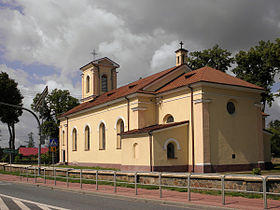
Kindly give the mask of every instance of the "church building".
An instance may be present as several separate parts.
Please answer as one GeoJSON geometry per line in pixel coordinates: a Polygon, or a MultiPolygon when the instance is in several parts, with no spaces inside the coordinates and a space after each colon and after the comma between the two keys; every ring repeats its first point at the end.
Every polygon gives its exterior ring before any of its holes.
{"type": "Polygon", "coordinates": [[[264,90],[262,88],[207,66],[199,69],[190,69],[187,64],[187,51],[181,47],[175,52],[176,66],[138,80],[124,86],[117,88],[117,70],[120,65],[106,57],[94,60],[81,67],[82,77],[82,103],[60,116],[59,137],[60,162],[71,165],[92,166],[97,166],[105,168],[115,168],[127,171],[144,171],[213,172],[250,170],[257,167],[264,169],[271,159],[269,133],[264,130],[264,120],[266,115],[261,111],[260,95],[264,90]]]}

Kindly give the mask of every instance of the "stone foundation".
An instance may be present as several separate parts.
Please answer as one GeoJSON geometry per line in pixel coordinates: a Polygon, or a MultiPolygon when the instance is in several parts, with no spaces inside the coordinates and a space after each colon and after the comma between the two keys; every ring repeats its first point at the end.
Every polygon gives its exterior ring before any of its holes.
{"type": "MultiPolygon", "coordinates": [[[[89,163],[79,162],[71,163],[70,161],[69,165],[71,165],[95,167],[110,168],[119,169],[123,171],[127,171],[152,172],[192,172],[192,165],[184,165],[162,166],[157,166],[135,165],[127,165],[115,164],[93,163],[89,163]]],[[[254,168],[261,168],[262,170],[266,169],[270,169],[272,164],[271,163],[261,163],[241,164],[219,165],[195,165],[194,170],[195,168],[194,172],[199,173],[208,173],[227,172],[246,171],[250,171],[254,168]]]]}

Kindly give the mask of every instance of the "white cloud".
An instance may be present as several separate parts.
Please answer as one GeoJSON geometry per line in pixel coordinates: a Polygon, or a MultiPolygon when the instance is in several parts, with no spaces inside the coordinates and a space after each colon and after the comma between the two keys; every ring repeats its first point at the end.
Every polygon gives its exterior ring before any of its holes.
{"type": "MultiPolygon", "coordinates": [[[[71,83],[65,84],[59,83],[58,76],[54,75],[46,77],[35,77],[32,75],[30,75],[21,69],[15,69],[7,67],[8,66],[4,64],[0,64],[0,71],[8,73],[10,78],[14,79],[18,83],[18,87],[24,97],[23,102],[23,107],[30,109],[30,105],[31,105],[36,94],[41,92],[47,85],[49,88],[49,92],[56,88],[62,89],[66,89],[70,90],[72,96],[79,98],[80,92],[80,87],[74,87],[71,83]],[[37,80],[35,79],[40,79],[43,83],[36,84],[32,83],[37,80]]],[[[16,147],[22,145],[26,145],[26,141],[28,140],[27,134],[30,132],[34,133],[35,140],[36,146],[38,141],[38,126],[36,121],[34,117],[29,112],[23,111],[23,115],[19,118],[20,122],[15,125],[16,131],[16,147]]],[[[2,136],[2,141],[0,141],[0,146],[4,147],[8,146],[9,133],[7,127],[7,125],[0,122],[0,128],[2,136]]]]}
{"type": "Polygon", "coordinates": [[[168,64],[175,60],[174,52],[178,47],[178,41],[176,40],[177,41],[173,41],[169,44],[164,44],[157,50],[155,52],[152,58],[151,65],[151,67],[152,69],[165,67],[169,65],[168,64]]]}
{"type": "Polygon", "coordinates": [[[279,120],[280,118],[280,97],[274,97],[274,102],[273,102],[271,107],[267,107],[266,110],[266,114],[267,112],[270,116],[269,115],[266,119],[266,124],[267,124],[271,121],[275,120],[279,120]]]}
{"type": "MultiPolygon", "coordinates": [[[[150,64],[152,56],[155,50],[165,42],[170,42],[176,39],[176,34],[168,34],[162,29],[157,27],[150,33],[133,33],[128,27],[121,15],[114,14],[104,7],[99,7],[91,1],[83,0],[79,1],[69,0],[53,1],[45,0],[37,1],[23,0],[15,2],[22,7],[22,13],[16,10],[6,9],[2,9],[0,15],[0,27],[1,33],[0,44],[4,49],[4,54],[5,58],[11,61],[19,61],[25,64],[37,63],[52,66],[57,70],[56,82],[61,84],[72,83],[72,79],[77,76],[78,68],[91,60],[90,52],[94,48],[98,49],[99,56],[107,56],[120,63],[121,67],[119,77],[119,85],[136,79],[140,76],[144,76],[150,72],[150,64]]],[[[170,60],[169,66],[174,65],[174,61],[170,60]]]]}

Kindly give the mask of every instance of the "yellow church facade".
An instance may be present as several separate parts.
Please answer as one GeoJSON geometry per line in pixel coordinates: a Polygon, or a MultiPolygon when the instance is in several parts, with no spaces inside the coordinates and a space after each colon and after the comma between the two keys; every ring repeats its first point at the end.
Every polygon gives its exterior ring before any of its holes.
{"type": "Polygon", "coordinates": [[[117,69],[119,65],[107,57],[95,60],[82,67],[82,103],[60,116],[59,139],[60,162],[72,165],[97,166],[132,171],[177,171],[210,172],[248,170],[258,167],[263,169],[270,160],[270,147],[269,134],[264,129],[264,116],[261,111],[260,95],[264,90],[257,86],[231,76],[218,70],[207,67],[195,70],[190,69],[186,63],[187,51],[182,48],[176,51],[176,66],[118,88],[117,87],[117,69]]]}

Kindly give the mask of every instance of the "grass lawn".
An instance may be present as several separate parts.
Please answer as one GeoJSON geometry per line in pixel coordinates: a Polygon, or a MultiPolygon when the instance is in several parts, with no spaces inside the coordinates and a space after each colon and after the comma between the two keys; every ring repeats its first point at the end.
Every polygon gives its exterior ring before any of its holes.
{"type": "MultiPolygon", "coordinates": [[[[278,164],[274,164],[274,168],[270,170],[261,170],[261,175],[280,175],[280,163],[276,163],[278,164]]],[[[252,175],[252,171],[243,171],[241,172],[230,172],[229,173],[227,172],[223,174],[248,174],[252,175]]]]}

